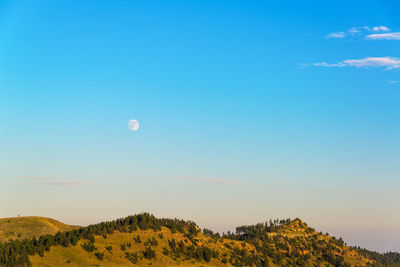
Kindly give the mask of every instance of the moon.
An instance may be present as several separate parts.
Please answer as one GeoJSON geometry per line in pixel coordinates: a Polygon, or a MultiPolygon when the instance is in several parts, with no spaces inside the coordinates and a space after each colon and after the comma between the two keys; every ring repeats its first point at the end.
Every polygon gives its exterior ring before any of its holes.
{"type": "Polygon", "coordinates": [[[139,128],[139,122],[137,120],[133,119],[129,121],[128,126],[131,131],[137,131],[139,128]]]}

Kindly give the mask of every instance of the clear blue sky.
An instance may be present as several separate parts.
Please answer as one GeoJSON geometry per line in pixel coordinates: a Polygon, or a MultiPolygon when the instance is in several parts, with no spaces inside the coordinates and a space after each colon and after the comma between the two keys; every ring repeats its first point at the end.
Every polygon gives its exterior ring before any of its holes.
{"type": "Polygon", "coordinates": [[[23,215],[50,216],[71,224],[87,224],[144,211],[160,216],[190,219],[205,227],[221,231],[243,224],[252,224],[272,218],[300,217],[319,230],[342,236],[348,243],[382,251],[400,249],[400,180],[400,4],[395,1],[64,1],[0,1],[0,217],[23,215]],[[138,132],[128,131],[129,119],[136,119],[141,123],[138,132]]]}

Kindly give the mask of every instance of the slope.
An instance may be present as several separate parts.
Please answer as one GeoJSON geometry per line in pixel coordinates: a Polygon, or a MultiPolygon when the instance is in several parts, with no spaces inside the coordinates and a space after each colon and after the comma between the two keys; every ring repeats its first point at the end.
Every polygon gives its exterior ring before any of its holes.
{"type": "Polygon", "coordinates": [[[364,266],[400,266],[400,254],[394,253],[387,255],[347,246],[342,239],[319,233],[300,220],[277,220],[254,225],[237,227],[235,233],[229,233],[222,236],[207,229],[201,231],[194,222],[175,219],[157,218],[147,213],[143,213],[109,222],[105,222],[76,229],[66,232],[43,236],[38,239],[0,243],[0,265],[7,266],[24,266],[30,263],[34,266],[183,266],[364,266]]]}
{"type": "Polygon", "coordinates": [[[10,239],[23,239],[27,238],[30,239],[34,237],[38,237],[42,235],[50,234],[54,234],[60,231],[66,231],[78,228],[78,226],[73,226],[67,225],[56,220],[50,218],[40,217],[33,217],[16,217],[10,218],[0,219],[0,241],[6,241],[10,239]]]}

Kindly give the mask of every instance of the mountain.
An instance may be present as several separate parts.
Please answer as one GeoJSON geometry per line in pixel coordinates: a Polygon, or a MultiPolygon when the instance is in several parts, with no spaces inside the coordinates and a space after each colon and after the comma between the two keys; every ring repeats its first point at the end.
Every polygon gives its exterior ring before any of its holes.
{"type": "Polygon", "coordinates": [[[200,230],[194,222],[175,219],[158,218],[146,213],[115,220],[56,233],[43,235],[38,238],[11,240],[0,244],[0,266],[26,266],[30,264],[34,266],[176,266],[313,266],[400,266],[400,254],[396,253],[381,254],[364,249],[347,246],[343,240],[318,232],[299,219],[276,220],[254,225],[237,227],[235,233],[219,234],[207,229],[200,230]]]}
{"type": "Polygon", "coordinates": [[[4,242],[10,239],[21,239],[37,237],[48,234],[55,234],[60,231],[66,231],[78,228],[78,226],[73,226],[67,225],[56,220],[50,218],[31,216],[33,217],[16,217],[10,218],[0,219],[0,242],[4,242]]]}

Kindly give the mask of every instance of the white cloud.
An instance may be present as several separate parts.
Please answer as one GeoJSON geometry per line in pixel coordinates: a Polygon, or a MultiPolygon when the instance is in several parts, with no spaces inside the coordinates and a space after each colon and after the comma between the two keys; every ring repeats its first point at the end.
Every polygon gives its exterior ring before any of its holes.
{"type": "Polygon", "coordinates": [[[367,57],[369,58],[346,60],[342,62],[350,66],[354,66],[359,68],[366,67],[386,67],[386,69],[393,69],[400,68],[400,58],[390,57],[367,57]]]}
{"type": "Polygon", "coordinates": [[[344,31],[336,32],[331,33],[326,36],[328,39],[337,38],[342,38],[354,36],[363,36],[367,35],[367,37],[370,35],[378,35],[389,34],[391,33],[380,33],[383,32],[389,32],[391,31],[388,27],[384,26],[378,26],[370,27],[366,26],[362,26],[360,27],[352,27],[349,29],[344,31]],[[374,32],[374,34],[369,33],[374,32]]]}
{"type": "Polygon", "coordinates": [[[394,80],[388,82],[391,84],[400,84],[400,81],[394,80]]]}
{"type": "Polygon", "coordinates": [[[373,31],[390,31],[390,29],[385,26],[375,26],[377,27],[373,27],[372,30],[373,31]]]}
{"type": "Polygon", "coordinates": [[[354,35],[359,33],[362,31],[357,27],[353,27],[347,31],[352,35],[354,35]]]}
{"type": "Polygon", "coordinates": [[[400,58],[392,57],[366,57],[368,58],[360,59],[352,59],[346,60],[336,63],[331,64],[324,62],[317,63],[313,64],[314,66],[333,67],[342,67],[351,66],[359,68],[378,67],[383,67],[387,70],[396,69],[400,69],[400,58]]]}
{"type": "Polygon", "coordinates": [[[326,37],[330,39],[331,38],[343,38],[347,35],[346,34],[345,32],[334,32],[336,33],[331,33],[326,36],[326,37]]]}
{"type": "Polygon", "coordinates": [[[390,32],[392,33],[388,33],[372,34],[368,35],[365,37],[366,39],[381,40],[400,40],[400,32],[390,32]]]}
{"type": "Polygon", "coordinates": [[[178,178],[178,180],[183,181],[197,181],[206,182],[214,184],[231,184],[232,182],[226,179],[207,178],[193,178],[188,177],[190,178],[178,178]]]}
{"type": "Polygon", "coordinates": [[[346,64],[339,62],[340,63],[336,63],[330,64],[325,62],[322,62],[313,64],[315,66],[331,67],[345,67],[346,65],[346,64]]]}

